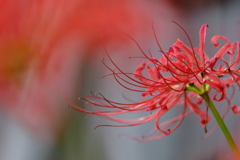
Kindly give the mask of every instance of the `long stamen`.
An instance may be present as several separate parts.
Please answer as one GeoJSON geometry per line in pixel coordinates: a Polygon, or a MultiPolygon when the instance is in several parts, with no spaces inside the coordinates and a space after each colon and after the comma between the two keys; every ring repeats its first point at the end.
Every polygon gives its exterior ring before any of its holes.
{"type": "Polygon", "coordinates": [[[190,43],[191,49],[192,47],[193,56],[196,62],[198,69],[201,70],[198,64],[197,58],[194,50],[192,42],[188,34],[185,30],[181,25],[174,21],[171,21],[180,27],[183,31],[187,37],[190,43]]]}

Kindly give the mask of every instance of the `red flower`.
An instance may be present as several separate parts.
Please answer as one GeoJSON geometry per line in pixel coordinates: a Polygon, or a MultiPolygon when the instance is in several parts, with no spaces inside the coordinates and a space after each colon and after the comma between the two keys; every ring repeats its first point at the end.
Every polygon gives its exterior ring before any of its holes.
{"type": "MultiPolygon", "coordinates": [[[[99,45],[101,34],[106,38],[114,37],[117,31],[142,29],[141,24],[146,20],[144,10],[140,7],[139,3],[132,2],[125,0],[109,0],[105,1],[93,0],[60,0],[56,1],[42,0],[26,0],[22,1],[16,0],[0,0],[0,97],[0,104],[2,108],[14,116],[41,136],[61,130],[64,125],[63,121],[67,113],[64,107],[58,107],[63,104],[59,99],[63,96],[59,92],[60,85],[73,91],[74,78],[72,78],[74,72],[68,72],[74,70],[76,64],[82,59],[78,54],[90,53],[89,49],[94,49],[99,45]],[[71,80],[72,83],[67,83],[71,80]]],[[[120,43],[121,39],[114,39],[120,43]]]]}
{"type": "Polygon", "coordinates": [[[211,60],[204,51],[204,46],[207,26],[205,23],[200,30],[200,43],[198,48],[189,47],[179,40],[178,40],[171,46],[167,52],[163,51],[159,44],[159,48],[162,55],[159,59],[148,55],[142,50],[133,38],[146,60],[139,65],[134,73],[127,73],[121,70],[114,62],[109,55],[106,49],[106,53],[112,64],[116,67],[117,71],[113,70],[104,63],[104,64],[111,72],[111,74],[120,85],[125,88],[134,92],[140,92],[144,101],[126,104],[108,100],[103,95],[87,96],[81,97],[78,99],[83,99],[87,101],[86,105],[88,105],[92,107],[94,111],[81,108],[72,103],[68,98],[68,100],[72,107],[82,112],[102,116],[111,120],[123,124],[121,125],[99,125],[102,126],[113,126],[117,127],[134,126],[139,125],[153,121],[156,126],[143,138],[138,138],[127,135],[132,138],[143,141],[155,140],[163,137],[169,134],[178,128],[185,116],[193,112],[201,119],[200,123],[204,126],[209,122],[210,118],[207,113],[199,108],[202,101],[201,95],[210,91],[211,88],[217,92],[212,96],[214,100],[220,101],[226,99],[226,88],[230,86],[235,82],[238,83],[239,79],[239,69],[235,69],[238,64],[240,55],[239,48],[239,43],[230,43],[224,36],[216,36],[212,38],[212,43],[217,46],[216,40],[220,38],[226,41],[226,43],[216,54],[211,60]],[[173,108],[178,106],[183,105],[183,111],[177,116],[163,123],[160,118],[173,108]],[[147,115],[134,119],[115,118],[115,115],[127,113],[132,114],[144,113],[148,111],[147,115]],[[230,61],[228,62],[222,58],[225,53],[230,54],[230,61]],[[217,65],[219,61],[225,62],[225,66],[217,65]],[[220,98],[216,98],[216,93],[220,93],[221,94],[220,98]],[[237,53],[235,60],[233,60],[236,53],[237,53]],[[226,76],[230,74],[230,78],[226,76]],[[128,87],[131,84],[132,88],[128,87]]]}

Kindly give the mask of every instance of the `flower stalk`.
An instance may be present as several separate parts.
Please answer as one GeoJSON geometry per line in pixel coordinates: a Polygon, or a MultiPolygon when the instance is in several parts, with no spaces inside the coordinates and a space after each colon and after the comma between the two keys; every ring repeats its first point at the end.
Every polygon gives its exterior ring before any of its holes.
{"type": "Polygon", "coordinates": [[[186,90],[197,93],[198,94],[204,99],[207,105],[207,107],[209,107],[213,115],[222,131],[232,150],[237,160],[240,160],[240,154],[236,145],[228,129],[219,113],[214,104],[210,98],[208,94],[208,89],[209,91],[210,87],[208,84],[203,84],[203,85],[202,89],[193,84],[188,84],[186,88],[186,90]]]}
{"type": "Polygon", "coordinates": [[[217,110],[215,106],[211,100],[208,95],[208,92],[206,92],[201,95],[205,101],[207,105],[210,109],[213,114],[213,115],[222,131],[230,146],[237,160],[240,160],[240,154],[236,145],[228,129],[220,115],[217,110]]]}

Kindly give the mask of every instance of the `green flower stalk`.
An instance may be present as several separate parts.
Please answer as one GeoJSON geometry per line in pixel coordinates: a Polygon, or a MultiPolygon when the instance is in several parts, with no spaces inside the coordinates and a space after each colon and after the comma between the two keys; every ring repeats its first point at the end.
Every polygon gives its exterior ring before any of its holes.
{"type": "Polygon", "coordinates": [[[213,115],[222,131],[232,150],[237,160],[239,160],[240,158],[240,154],[236,145],[228,129],[219,113],[209,96],[208,94],[208,90],[210,89],[209,85],[204,84],[202,89],[199,88],[193,84],[187,86],[187,90],[194,92],[200,95],[205,101],[207,105],[207,107],[209,107],[213,115]]]}

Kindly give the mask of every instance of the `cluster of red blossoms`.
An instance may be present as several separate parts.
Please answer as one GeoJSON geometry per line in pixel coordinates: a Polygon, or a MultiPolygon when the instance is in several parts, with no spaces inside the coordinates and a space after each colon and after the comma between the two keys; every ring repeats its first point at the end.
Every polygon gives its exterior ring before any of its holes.
{"type": "Polygon", "coordinates": [[[203,99],[202,94],[208,94],[213,100],[218,101],[227,100],[229,109],[231,107],[234,113],[240,113],[240,107],[235,106],[231,106],[229,98],[226,95],[226,89],[233,86],[235,82],[240,88],[240,70],[238,65],[240,60],[240,44],[236,42],[231,43],[226,37],[218,35],[211,38],[211,42],[216,48],[219,45],[218,40],[223,40],[225,43],[212,58],[208,57],[204,50],[207,25],[205,23],[200,30],[200,42],[198,48],[188,47],[179,39],[171,46],[167,52],[164,52],[157,41],[161,54],[159,59],[152,57],[150,52],[149,56],[139,47],[146,60],[137,67],[134,73],[127,73],[122,71],[113,61],[106,50],[106,52],[112,64],[116,67],[117,71],[113,70],[107,66],[106,67],[110,70],[112,75],[120,85],[129,90],[142,93],[143,101],[129,104],[115,102],[107,99],[103,96],[89,96],[79,97],[87,102],[86,104],[95,110],[91,111],[85,108],[81,108],[69,101],[73,108],[88,114],[99,115],[123,125],[99,125],[102,126],[135,126],[154,121],[156,126],[143,138],[130,137],[142,141],[156,140],[165,136],[177,129],[182,122],[185,116],[191,113],[195,113],[201,119],[200,123],[204,126],[209,122],[210,118],[207,112],[199,107],[203,99]],[[169,120],[163,122],[159,119],[175,106],[183,105],[183,111],[177,116],[169,120]],[[145,116],[139,118],[131,119],[118,118],[114,115],[128,113],[134,114],[148,112],[150,113],[145,116]]]}

